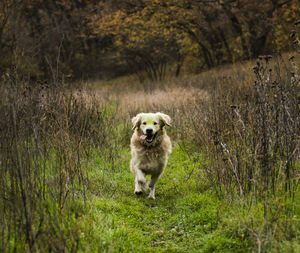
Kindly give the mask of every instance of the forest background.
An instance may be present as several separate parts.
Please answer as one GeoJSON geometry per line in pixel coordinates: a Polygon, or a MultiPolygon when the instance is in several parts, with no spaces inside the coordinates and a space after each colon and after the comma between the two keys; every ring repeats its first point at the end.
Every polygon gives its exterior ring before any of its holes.
{"type": "Polygon", "coordinates": [[[38,80],[47,80],[52,77],[57,68],[66,79],[112,78],[122,75],[137,73],[141,80],[148,78],[155,80],[163,79],[168,71],[175,76],[179,75],[185,62],[184,72],[195,73],[223,64],[227,64],[256,58],[262,55],[291,50],[292,44],[289,38],[293,25],[299,17],[299,0],[270,0],[266,1],[228,0],[205,0],[193,1],[187,0],[179,1],[173,0],[159,1],[127,0],[95,1],[91,0],[57,1],[27,0],[3,0],[0,5],[0,54],[1,58],[0,73],[8,73],[18,63],[18,71],[20,75],[24,73],[31,79],[38,80]]]}

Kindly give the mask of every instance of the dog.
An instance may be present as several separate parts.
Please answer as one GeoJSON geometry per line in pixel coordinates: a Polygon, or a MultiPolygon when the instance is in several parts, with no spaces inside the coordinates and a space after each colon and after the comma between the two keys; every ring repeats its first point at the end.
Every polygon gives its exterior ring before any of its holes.
{"type": "Polygon", "coordinates": [[[135,178],[135,188],[134,192],[136,195],[140,195],[144,192],[150,198],[155,199],[155,185],[167,165],[168,157],[172,151],[172,146],[170,138],[166,132],[165,126],[170,126],[171,122],[171,118],[167,115],[163,113],[158,112],[156,113],[140,113],[133,117],[132,120],[133,128],[134,132],[132,136],[130,145],[131,149],[131,154],[130,169],[135,178]],[[151,177],[149,181],[146,180],[146,175],[150,175],[151,177]]]}

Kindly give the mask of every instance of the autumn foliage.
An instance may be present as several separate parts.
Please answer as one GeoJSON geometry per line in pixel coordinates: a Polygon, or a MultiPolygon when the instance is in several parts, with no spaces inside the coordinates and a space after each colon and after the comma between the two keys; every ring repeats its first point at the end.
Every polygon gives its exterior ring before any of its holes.
{"type": "Polygon", "coordinates": [[[255,0],[251,1],[243,0],[204,0],[200,1],[182,0],[157,0],[153,1],[145,0],[114,0],[110,1],[92,0],[78,0],[74,1],[56,0],[45,1],[39,0],[3,0],[0,4],[0,56],[2,60],[0,64],[0,74],[14,72],[17,65],[19,75],[25,75],[31,79],[45,80],[51,78],[55,80],[58,76],[63,79],[94,78],[108,78],[126,74],[136,74],[142,81],[146,79],[161,80],[167,73],[178,76],[185,65],[185,71],[196,72],[222,64],[255,58],[263,54],[269,54],[280,51],[293,49],[289,39],[289,34],[300,13],[300,8],[297,0],[269,0],[265,1],[255,0]]]}

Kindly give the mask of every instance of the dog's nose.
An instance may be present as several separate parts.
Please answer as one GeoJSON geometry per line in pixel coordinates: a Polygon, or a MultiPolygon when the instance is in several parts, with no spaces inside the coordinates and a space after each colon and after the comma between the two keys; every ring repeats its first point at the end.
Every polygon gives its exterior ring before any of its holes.
{"type": "Polygon", "coordinates": [[[146,129],[146,134],[152,134],[153,132],[153,130],[151,129],[146,129]]]}

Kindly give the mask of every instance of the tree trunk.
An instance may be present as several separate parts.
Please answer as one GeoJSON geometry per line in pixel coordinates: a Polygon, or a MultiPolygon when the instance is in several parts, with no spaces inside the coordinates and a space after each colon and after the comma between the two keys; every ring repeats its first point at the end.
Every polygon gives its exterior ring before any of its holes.
{"type": "Polygon", "coordinates": [[[244,59],[246,59],[246,60],[250,58],[249,51],[248,53],[248,48],[246,44],[246,42],[243,36],[243,33],[241,25],[235,14],[224,4],[221,4],[222,7],[225,13],[231,22],[232,24],[233,29],[237,36],[238,35],[241,39],[241,44],[243,52],[244,59]]]}
{"type": "Polygon", "coordinates": [[[218,29],[220,37],[225,47],[229,60],[230,63],[232,63],[233,57],[229,46],[225,36],[224,31],[220,28],[218,29]]]}

